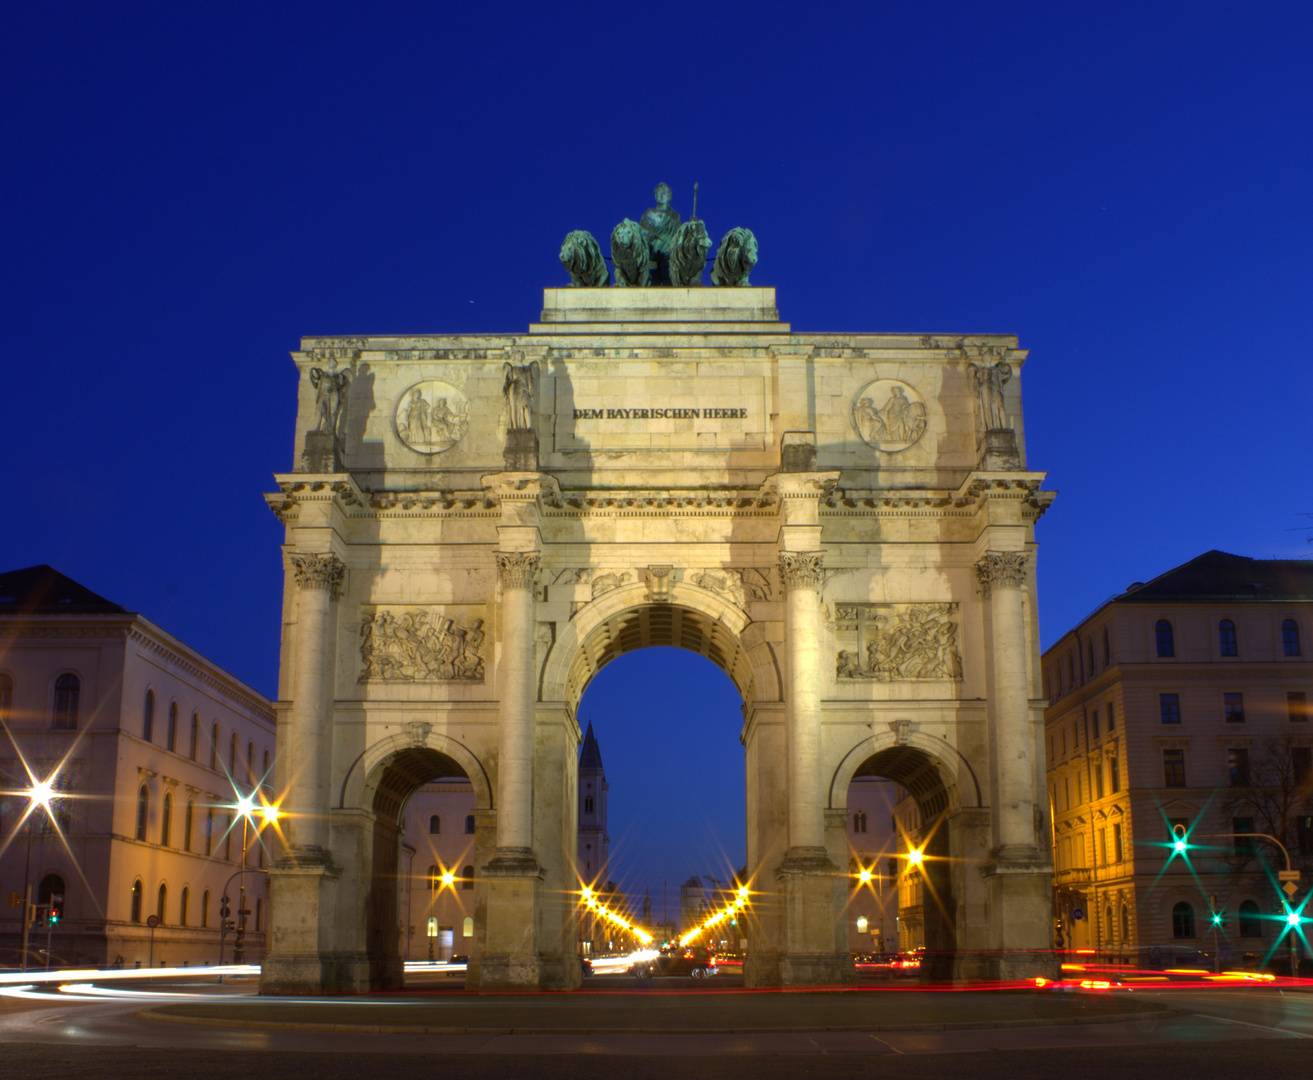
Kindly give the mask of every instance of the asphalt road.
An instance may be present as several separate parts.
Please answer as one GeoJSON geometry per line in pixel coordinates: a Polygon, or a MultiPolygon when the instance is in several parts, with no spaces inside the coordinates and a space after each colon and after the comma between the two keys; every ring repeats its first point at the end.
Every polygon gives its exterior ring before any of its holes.
{"type": "MultiPolygon", "coordinates": [[[[1306,1077],[1313,1073],[1313,993],[1285,993],[1269,988],[1135,991],[1135,1003],[1165,1005],[1169,1010],[1111,1022],[1058,1023],[1030,1026],[886,1030],[791,1030],[788,1021],[766,1030],[695,1033],[474,1031],[464,1034],[368,1033],[193,1025],[143,1017],[143,1010],[208,994],[220,1003],[241,1004],[250,984],[224,987],[198,982],[96,990],[111,996],[72,997],[56,992],[0,999],[0,1077],[186,1077],[190,1080],[237,1077],[278,1080],[353,1078],[439,1072],[442,1077],[581,1077],[603,1069],[631,1080],[653,1077],[836,1077],[873,1075],[894,1078],[969,1075],[980,1080],[1017,1080],[1018,1070],[1060,1070],[1064,1080],[1135,1074],[1167,1078],[1306,1077]]],[[[956,994],[908,991],[909,1009],[950,1022],[964,1011],[956,994]]],[[[673,995],[674,1009],[689,1001],[698,1010],[715,1010],[720,996],[691,991],[673,995]]],[[[587,1021],[588,1001],[575,997],[582,1012],[577,1028],[587,1021]]],[[[803,1017],[808,1004],[800,1001],[796,1016],[803,1017]]],[[[320,1007],[331,1017],[334,1002],[320,1007]]]]}

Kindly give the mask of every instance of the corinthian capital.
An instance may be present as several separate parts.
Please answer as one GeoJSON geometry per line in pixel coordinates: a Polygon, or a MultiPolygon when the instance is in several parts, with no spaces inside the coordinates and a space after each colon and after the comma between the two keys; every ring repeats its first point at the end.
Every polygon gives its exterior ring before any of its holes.
{"type": "Polygon", "coordinates": [[[340,596],[345,566],[335,555],[329,553],[320,555],[291,555],[296,584],[302,589],[320,589],[329,591],[331,599],[337,600],[340,596]]]}
{"type": "Polygon", "coordinates": [[[779,559],[781,579],[787,590],[802,588],[819,590],[823,580],[823,552],[779,552],[779,559]]]}
{"type": "Polygon", "coordinates": [[[983,596],[988,597],[994,588],[1020,588],[1026,580],[1028,553],[1023,551],[989,552],[975,564],[983,596]]]}
{"type": "Polygon", "coordinates": [[[503,589],[528,589],[533,587],[535,573],[539,563],[540,556],[538,552],[503,552],[497,551],[496,556],[500,584],[503,589]]]}

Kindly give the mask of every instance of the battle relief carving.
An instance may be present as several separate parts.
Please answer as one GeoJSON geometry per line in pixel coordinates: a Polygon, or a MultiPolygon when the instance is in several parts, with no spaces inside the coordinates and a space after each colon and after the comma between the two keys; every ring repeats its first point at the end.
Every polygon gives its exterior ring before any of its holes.
{"type": "Polygon", "coordinates": [[[837,604],[835,611],[836,642],[842,646],[837,655],[837,677],[891,681],[962,678],[962,666],[956,643],[957,624],[952,619],[958,607],[956,602],[933,604],[837,604]]]}
{"type": "Polygon", "coordinates": [[[877,379],[864,386],[854,398],[852,409],[852,422],[855,430],[867,445],[882,452],[892,453],[904,450],[915,444],[924,434],[927,424],[926,405],[921,395],[909,384],[894,379],[877,379]]]}
{"type": "Polygon", "coordinates": [[[460,390],[448,383],[437,380],[426,380],[410,387],[398,399],[394,416],[394,424],[399,438],[407,447],[422,453],[433,454],[448,450],[466,434],[469,424],[469,401],[460,390]]]}
{"type": "Polygon", "coordinates": [[[359,681],[484,681],[485,669],[482,647],[486,636],[481,606],[473,605],[455,609],[438,607],[422,608],[412,607],[382,608],[362,614],[360,633],[361,673],[359,681]]]}

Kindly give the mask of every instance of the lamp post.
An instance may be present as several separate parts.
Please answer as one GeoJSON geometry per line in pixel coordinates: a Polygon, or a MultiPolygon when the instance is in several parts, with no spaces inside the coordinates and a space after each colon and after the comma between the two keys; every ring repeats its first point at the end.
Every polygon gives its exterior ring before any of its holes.
{"type": "Polygon", "coordinates": [[[33,819],[38,806],[48,814],[53,794],[53,777],[48,780],[37,782],[26,792],[29,802],[27,817],[27,835],[25,868],[22,935],[22,972],[28,969],[28,950],[32,909],[31,900],[30,867],[33,826],[33,819]]]}

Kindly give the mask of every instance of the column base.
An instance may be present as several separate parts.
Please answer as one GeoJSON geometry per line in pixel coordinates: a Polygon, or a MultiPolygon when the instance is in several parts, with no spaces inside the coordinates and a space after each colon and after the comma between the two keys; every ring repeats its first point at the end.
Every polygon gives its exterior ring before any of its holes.
{"type": "Polygon", "coordinates": [[[841,914],[846,896],[846,881],[824,847],[796,846],[786,852],[778,873],[783,907],[783,950],[777,955],[779,986],[843,985],[855,982],[855,973],[846,944],[846,929],[841,914]]]}
{"type": "Polygon", "coordinates": [[[325,949],[324,942],[331,929],[336,886],[340,870],[328,861],[326,852],[301,849],[271,866],[269,873],[270,923],[268,951],[261,968],[260,993],[273,995],[292,994],[315,994],[369,990],[367,962],[362,983],[355,963],[325,949]]]}
{"type": "MultiPolygon", "coordinates": [[[[1002,849],[983,867],[990,938],[988,977],[1003,980],[1033,979],[1037,977],[1056,978],[1059,972],[1059,961],[1052,946],[1052,912],[1051,865],[1032,849],[1033,858],[1004,858],[1002,849]]],[[[1014,844],[1013,850],[1025,847],[1014,844]]]]}
{"type": "Polygon", "coordinates": [[[479,955],[471,957],[465,985],[472,989],[573,989],[581,983],[582,973],[576,957],[558,950],[545,950],[540,940],[543,902],[542,892],[544,873],[531,848],[499,848],[482,870],[482,903],[485,932],[485,947],[479,955]]]}

